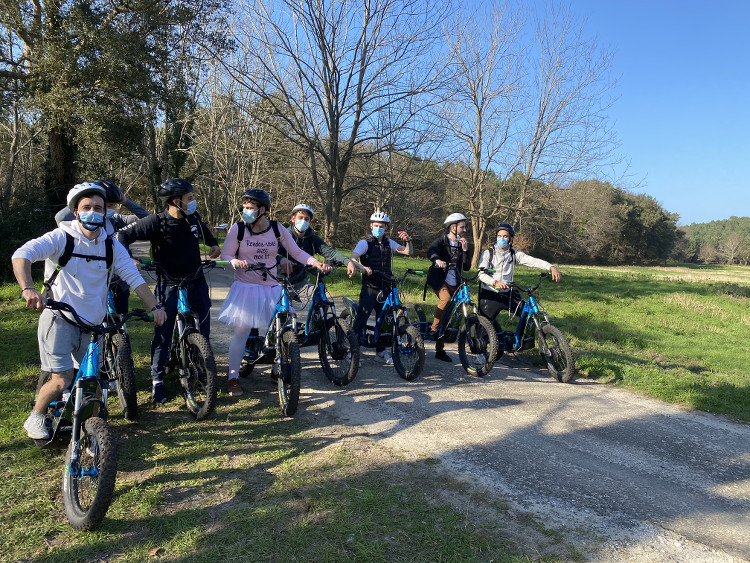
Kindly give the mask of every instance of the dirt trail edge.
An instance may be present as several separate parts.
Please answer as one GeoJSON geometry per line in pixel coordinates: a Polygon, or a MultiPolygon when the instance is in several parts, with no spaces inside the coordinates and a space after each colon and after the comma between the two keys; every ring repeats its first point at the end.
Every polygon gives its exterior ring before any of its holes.
{"type": "MultiPolygon", "coordinates": [[[[337,431],[349,441],[354,434],[409,459],[439,459],[439,467],[468,485],[467,491],[440,490],[440,481],[435,479],[436,496],[448,498],[464,512],[476,505],[476,495],[497,499],[509,506],[496,526],[511,531],[511,520],[530,514],[561,534],[588,559],[599,561],[750,561],[750,425],[733,423],[719,417],[684,409],[587,380],[562,385],[547,376],[546,371],[504,357],[482,381],[468,377],[459,366],[455,345],[446,349],[456,361],[452,364],[435,361],[433,344],[428,344],[426,368],[419,380],[410,383],[399,378],[393,367],[384,365],[369,348],[363,350],[363,365],[355,381],[345,389],[333,387],[321,372],[314,348],[303,348],[303,386],[298,416],[329,437],[337,431]]],[[[231,331],[214,319],[231,281],[231,272],[216,272],[210,273],[213,305],[212,341],[217,357],[224,366],[231,331]]]]}

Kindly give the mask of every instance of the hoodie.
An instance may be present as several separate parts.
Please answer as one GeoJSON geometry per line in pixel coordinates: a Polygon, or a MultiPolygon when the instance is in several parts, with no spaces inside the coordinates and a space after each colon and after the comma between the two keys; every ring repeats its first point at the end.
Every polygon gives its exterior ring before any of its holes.
{"type": "MultiPolygon", "coordinates": [[[[52,286],[52,299],[66,303],[73,307],[82,318],[93,324],[100,324],[106,315],[106,305],[109,277],[105,260],[88,260],[73,256],[61,270],[52,286]]],[[[95,240],[89,240],[83,233],[78,221],[60,223],[60,227],[26,243],[14,252],[12,259],[23,258],[33,263],[45,259],[45,279],[49,279],[57,264],[58,258],[64,253],[67,232],[74,238],[73,252],[81,255],[106,257],[106,234],[102,228],[95,240]]],[[[145,282],[130,258],[127,251],[118,241],[114,239],[112,272],[118,275],[132,287],[138,287],[145,282]]]]}

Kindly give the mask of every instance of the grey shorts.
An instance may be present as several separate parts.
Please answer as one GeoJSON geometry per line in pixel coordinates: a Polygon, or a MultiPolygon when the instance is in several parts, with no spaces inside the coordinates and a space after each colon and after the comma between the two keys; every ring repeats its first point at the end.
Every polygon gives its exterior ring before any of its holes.
{"type": "Polygon", "coordinates": [[[45,309],[40,316],[38,327],[38,344],[42,371],[61,373],[71,369],[78,368],[85,355],[90,339],[90,334],[82,333],[81,329],[75,326],[56,315],[49,309],[45,309]]]}
{"type": "Polygon", "coordinates": [[[305,280],[293,286],[293,291],[290,292],[291,302],[294,308],[297,312],[309,310],[309,304],[314,294],[316,286],[305,280]],[[295,292],[300,301],[293,299],[295,292]]]}

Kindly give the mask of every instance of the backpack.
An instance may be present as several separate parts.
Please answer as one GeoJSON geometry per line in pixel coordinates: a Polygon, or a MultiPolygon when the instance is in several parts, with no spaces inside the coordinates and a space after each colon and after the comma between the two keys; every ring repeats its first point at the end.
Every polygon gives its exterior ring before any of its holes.
{"type": "Polygon", "coordinates": [[[84,255],[73,252],[74,246],[74,237],[65,231],[66,239],[65,247],[63,252],[58,259],[58,264],[48,280],[44,282],[44,286],[50,293],[51,287],[62,268],[66,266],[71,257],[85,258],[88,263],[93,260],[106,261],[106,266],[109,271],[113,263],[113,240],[109,235],[105,239],[105,257],[88,255],[84,255]]]}
{"type": "MultiPolygon", "coordinates": [[[[244,237],[246,225],[244,221],[237,223],[238,227],[237,234],[238,249],[235,253],[235,258],[238,258],[239,252],[239,247],[244,237]]],[[[273,220],[269,220],[271,227],[272,228],[277,241],[277,253],[281,247],[282,247],[280,233],[277,221],[273,220]]]]}

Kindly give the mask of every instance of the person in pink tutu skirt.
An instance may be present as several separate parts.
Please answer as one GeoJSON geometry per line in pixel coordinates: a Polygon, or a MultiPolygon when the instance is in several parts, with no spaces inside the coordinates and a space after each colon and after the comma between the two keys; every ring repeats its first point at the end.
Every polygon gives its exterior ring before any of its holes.
{"type": "Polygon", "coordinates": [[[228,393],[233,396],[242,395],[242,389],[239,382],[239,369],[244,353],[247,339],[253,329],[265,330],[268,326],[281,293],[281,285],[269,275],[264,277],[262,271],[247,271],[248,265],[261,264],[270,268],[275,268],[279,242],[294,260],[329,273],[331,267],[320,262],[302,250],[296,245],[287,229],[268,218],[271,205],[270,195],[260,189],[250,189],[242,195],[243,221],[232,225],[227,234],[222,250],[221,259],[231,261],[235,278],[217,318],[234,327],[234,333],[229,345],[228,358],[228,393]]]}

